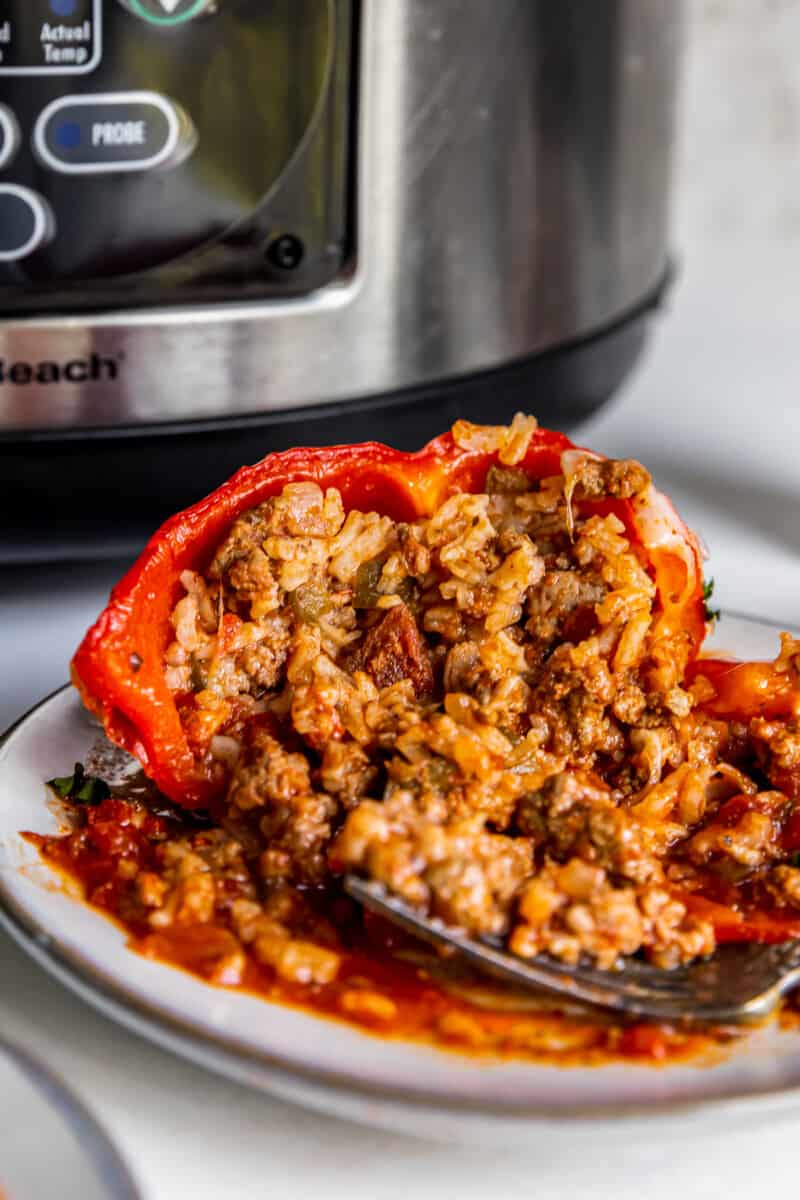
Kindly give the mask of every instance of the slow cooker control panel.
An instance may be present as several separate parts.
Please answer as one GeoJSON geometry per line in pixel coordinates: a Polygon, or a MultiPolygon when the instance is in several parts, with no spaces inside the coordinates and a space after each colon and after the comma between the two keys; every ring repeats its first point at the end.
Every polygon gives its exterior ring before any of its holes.
{"type": "Polygon", "coordinates": [[[348,252],[348,160],[352,81],[350,0],[0,0],[0,312],[64,310],[129,303],[150,304],[304,292],[336,277],[348,252]]]}

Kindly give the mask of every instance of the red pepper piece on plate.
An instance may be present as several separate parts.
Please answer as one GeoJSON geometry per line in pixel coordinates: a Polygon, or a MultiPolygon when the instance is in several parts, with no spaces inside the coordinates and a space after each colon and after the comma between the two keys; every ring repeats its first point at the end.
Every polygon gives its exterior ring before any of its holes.
{"type": "Polygon", "coordinates": [[[696,661],[691,668],[691,675],[706,678],[715,690],[714,697],[702,703],[703,710],[719,718],[744,720],[757,716],[772,718],[788,716],[796,712],[800,703],[797,681],[789,672],[777,670],[773,662],[738,662],[725,659],[702,658],[696,661]]]}

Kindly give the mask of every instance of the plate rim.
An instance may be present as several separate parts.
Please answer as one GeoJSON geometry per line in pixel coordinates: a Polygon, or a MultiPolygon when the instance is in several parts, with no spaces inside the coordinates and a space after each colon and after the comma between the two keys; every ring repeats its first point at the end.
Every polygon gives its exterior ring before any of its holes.
{"type": "Polygon", "coordinates": [[[52,1108],[80,1146],[102,1183],[106,1185],[113,1200],[144,1200],[138,1180],[134,1175],[125,1156],[110,1135],[105,1124],[83,1100],[76,1090],[48,1065],[25,1047],[0,1033],[0,1059],[4,1058],[34,1087],[42,1101],[52,1108]]]}
{"type": "MultiPolygon", "coordinates": [[[[60,943],[12,895],[5,881],[5,872],[0,872],[0,926],[35,963],[102,1015],[176,1055],[236,1081],[317,1110],[363,1122],[366,1118],[356,1110],[366,1102],[381,1102],[414,1118],[477,1118],[500,1125],[577,1132],[584,1129],[596,1132],[600,1126],[638,1128],[657,1123],[664,1129],[697,1114],[721,1119],[752,1114],[777,1115],[800,1105],[800,1085],[768,1087],[741,1095],[682,1099],[650,1099],[646,1104],[595,1102],[557,1110],[527,1100],[503,1102],[436,1094],[426,1090],[378,1084],[343,1071],[315,1068],[275,1052],[258,1050],[221,1037],[192,1021],[179,1018],[133,992],[82,954],[60,943]]],[[[4,750],[20,729],[34,719],[44,707],[77,694],[69,682],[54,690],[20,716],[0,737],[0,751],[4,750]]],[[[780,624],[726,609],[724,616],[780,630],[780,624]]],[[[670,1065],[631,1064],[633,1069],[667,1071],[670,1065]]],[[[397,1121],[376,1120],[374,1110],[368,1122],[398,1129],[397,1121]]],[[[379,1044],[383,1039],[363,1029],[357,1032],[379,1044]]],[[[321,1021],[326,1019],[299,1009],[308,1020],[321,1021]]],[[[571,1070],[569,1066],[552,1065],[553,1070],[571,1070]]],[[[97,920],[111,920],[98,911],[97,920]]],[[[485,1060],[502,1064],[502,1057],[485,1060]]],[[[712,1067],[697,1063],[698,1071],[712,1067]]]]}

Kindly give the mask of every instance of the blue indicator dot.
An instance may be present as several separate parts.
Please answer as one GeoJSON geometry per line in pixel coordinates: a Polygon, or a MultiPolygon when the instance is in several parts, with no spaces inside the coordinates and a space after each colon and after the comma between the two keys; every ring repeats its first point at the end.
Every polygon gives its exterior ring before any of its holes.
{"type": "Polygon", "coordinates": [[[50,0],[50,8],[53,14],[58,17],[70,17],[74,15],[78,8],[79,0],[50,0]]]}
{"type": "Polygon", "coordinates": [[[81,127],[77,122],[71,121],[64,121],[57,126],[55,131],[54,140],[58,147],[63,150],[73,150],[80,146],[81,140],[81,127]]]}

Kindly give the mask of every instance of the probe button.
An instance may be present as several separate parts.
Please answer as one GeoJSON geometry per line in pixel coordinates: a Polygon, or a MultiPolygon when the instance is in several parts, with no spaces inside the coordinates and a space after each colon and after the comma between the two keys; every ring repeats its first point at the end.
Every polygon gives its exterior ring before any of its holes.
{"type": "Polygon", "coordinates": [[[156,92],[137,91],[113,93],[63,96],[50,103],[40,114],[34,129],[34,148],[39,160],[52,170],[66,174],[99,174],[119,172],[139,172],[178,165],[195,148],[196,136],[192,122],[178,105],[156,92]]]}

